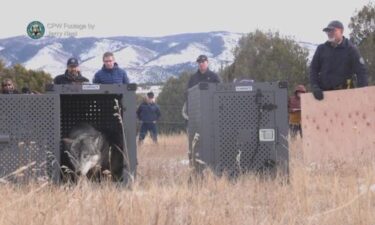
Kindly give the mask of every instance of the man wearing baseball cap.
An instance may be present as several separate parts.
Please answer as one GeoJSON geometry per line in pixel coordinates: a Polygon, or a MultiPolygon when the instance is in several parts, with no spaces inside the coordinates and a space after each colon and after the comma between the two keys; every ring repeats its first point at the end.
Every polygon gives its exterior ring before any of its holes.
{"type": "Polygon", "coordinates": [[[161,116],[160,110],[159,106],[155,103],[154,97],[154,93],[153,92],[149,92],[148,91],[147,96],[144,100],[139,106],[136,112],[138,118],[142,123],[140,130],[138,144],[142,144],[144,140],[147,133],[148,132],[150,132],[150,134],[154,143],[157,143],[157,133],[158,135],[156,123],[159,119],[161,116]]]}
{"type": "Polygon", "coordinates": [[[196,61],[198,64],[198,70],[190,79],[188,83],[188,89],[194,86],[199,83],[203,82],[214,83],[219,83],[220,81],[219,76],[208,68],[208,57],[205,55],[199,55],[196,61]]]}
{"type": "Polygon", "coordinates": [[[324,43],[318,46],[312,60],[310,68],[310,81],[314,97],[318,100],[322,100],[324,98],[323,91],[337,90],[358,87],[363,87],[368,85],[368,79],[367,70],[364,59],[361,56],[358,50],[348,39],[343,36],[344,27],[341,21],[333,20],[322,30],[327,34],[328,40],[324,43]]]}
{"type": "Polygon", "coordinates": [[[84,82],[88,82],[89,80],[81,75],[79,68],[79,64],[77,59],[75,58],[69,58],[67,62],[67,68],[64,74],[56,76],[54,80],[54,84],[81,84],[84,82]]]}

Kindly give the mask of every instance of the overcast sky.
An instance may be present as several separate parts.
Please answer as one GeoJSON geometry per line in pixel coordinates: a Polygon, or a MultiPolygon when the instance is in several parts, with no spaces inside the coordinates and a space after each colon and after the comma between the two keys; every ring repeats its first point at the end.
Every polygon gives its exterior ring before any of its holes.
{"type": "MultiPolygon", "coordinates": [[[[46,27],[46,35],[50,32],[71,32],[78,37],[89,36],[103,37],[118,36],[161,36],[182,33],[217,31],[227,31],[248,33],[257,29],[279,31],[281,34],[291,36],[297,40],[318,43],[322,42],[327,38],[321,29],[332,20],[337,19],[342,21],[346,28],[356,9],[360,9],[370,1],[366,0],[232,0],[228,1],[222,0],[133,0],[106,0],[100,1],[90,0],[65,0],[57,1],[35,0],[31,1],[11,0],[3,3],[0,18],[1,27],[0,38],[3,38],[26,34],[26,27],[29,22],[36,20],[41,21],[46,27]],[[62,29],[52,28],[53,24],[65,24],[91,24],[96,26],[90,28],[86,27],[81,30],[70,28],[62,29]]],[[[350,32],[346,29],[346,36],[350,32]]]]}

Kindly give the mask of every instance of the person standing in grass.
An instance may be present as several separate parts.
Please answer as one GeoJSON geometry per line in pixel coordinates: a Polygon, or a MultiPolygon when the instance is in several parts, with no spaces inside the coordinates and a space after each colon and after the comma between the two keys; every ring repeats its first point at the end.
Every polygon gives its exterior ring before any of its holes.
{"type": "Polygon", "coordinates": [[[150,132],[151,137],[154,143],[157,143],[157,135],[158,135],[156,123],[159,119],[161,115],[159,107],[155,102],[154,99],[154,94],[153,92],[149,92],[143,103],[139,106],[136,113],[138,118],[142,123],[138,140],[139,144],[142,144],[144,140],[147,133],[148,132],[150,132]]]}

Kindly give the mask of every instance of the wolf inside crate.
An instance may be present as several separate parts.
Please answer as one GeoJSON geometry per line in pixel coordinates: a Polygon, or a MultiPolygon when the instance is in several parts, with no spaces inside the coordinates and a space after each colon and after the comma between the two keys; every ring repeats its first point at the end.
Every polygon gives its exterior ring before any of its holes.
{"type": "Polygon", "coordinates": [[[121,149],[107,138],[106,135],[99,131],[89,124],[85,123],[81,123],[73,128],[70,133],[68,138],[63,138],[64,148],[64,152],[62,162],[64,169],[63,168],[64,176],[64,180],[70,180],[75,181],[80,176],[86,176],[90,179],[100,181],[106,173],[106,171],[110,173],[113,181],[120,181],[122,177],[123,163],[123,155],[121,149]]]}

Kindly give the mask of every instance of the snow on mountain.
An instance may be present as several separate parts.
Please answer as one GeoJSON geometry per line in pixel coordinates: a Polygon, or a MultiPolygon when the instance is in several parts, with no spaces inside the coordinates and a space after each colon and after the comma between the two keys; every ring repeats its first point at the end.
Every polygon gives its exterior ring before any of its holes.
{"type": "MultiPolygon", "coordinates": [[[[0,54],[0,59],[4,64],[5,62],[5,65],[8,63],[5,57],[2,57],[0,54]]],[[[0,52],[4,49],[6,49],[4,47],[0,46],[0,52]]]]}
{"type": "Polygon", "coordinates": [[[61,43],[54,43],[49,45],[48,45],[39,50],[36,55],[23,64],[26,68],[36,70],[43,70],[48,72],[54,77],[64,72],[66,68],[66,59],[70,57],[70,53],[64,51],[61,43]]]}
{"type": "MultiPolygon", "coordinates": [[[[142,67],[146,62],[155,57],[157,53],[149,49],[139,46],[133,45],[129,45],[114,52],[115,60],[121,68],[125,68],[132,82],[139,82],[140,79],[138,77],[142,75],[143,67],[142,67]],[[138,69],[133,67],[140,67],[138,69]]],[[[88,60],[83,62],[80,66],[83,75],[91,81],[95,73],[101,68],[103,64],[102,59],[102,54],[100,54],[94,57],[93,57],[88,60]]]]}
{"type": "Polygon", "coordinates": [[[115,52],[115,57],[117,61],[117,62],[121,62],[121,65],[127,67],[131,67],[142,66],[153,58],[157,56],[158,53],[149,49],[140,46],[132,45],[115,52]]]}
{"type": "MultiPolygon", "coordinates": [[[[120,67],[126,69],[131,82],[142,83],[159,83],[164,82],[173,76],[177,76],[184,71],[195,71],[197,67],[195,60],[198,55],[204,54],[208,56],[211,70],[218,71],[233,62],[234,58],[233,54],[239,40],[244,34],[227,32],[217,32],[181,34],[162,37],[131,37],[123,36],[119,37],[97,38],[59,38],[45,37],[39,40],[34,40],[22,36],[4,39],[0,40],[0,57],[7,66],[17,63],[21,63],[28,69],[43,70],[49,73],[54,77],[64,72],[66,68],[66,63],[67,59],[73,56],[77,57],[80,62],[80,69],[83,75],[91,80],[95,73],[103,66],[102,57],[103,53],[109,51],[114,52],[115,58],[120,67]]],[[[317,45],[305,42],[298,43],[309,50],[309,59],[311,59],[316,49],[317,45]]]]}
{"type": "Polygon", "coordinates": [[[149,92],[153,92],[155,96],[155,98],[156,100],[158,96],[161,92],[163,88],[163,86],[162,85],[158,85],[146,86],[140,85],[142,86],[138,86],[136,93],[141,95],[146,96],[147,93],[149,92]]]}
{"type": "MultiPolygon", "coordinates": [[[[160,66],[153,66],[151,67],[147,67],[143,69],[142,73],[139,73],[133,74],[134,78],[134,80],[138,80],[140,84],[141,83],[146,83],[152,81],[154,82],[152,83],[159,83],[164,82],[169,79],[169,78],[174,77],[178,74],[176,73],[172,73],[165,69],[160,66]]],[[[132,75],[130,72],[130,76],[132,75]]]]}
{"type": "Polygon", "coordinates": [[[162,83],[169,79],[170,77],[177,76],[174,74],[169,72],[165,69],[159,66],[146,67],[140,66],[142,67],[138,67],[124,68],[126,71],[129,78],[131,82],[144,83],[162,83]]]}
{"type": "Polygon", "coordinates": [[[164,55],[146,64],[146,66],[155,66],[159,65],[163,67],[191,62],[199,55],[201,54],[205,54],[209,57],[213,56],[212,55],[209,50],[205,45],[198,43],[191,43],[184,49],[179,52],[172,54],[164,55]]]}
{"type": "MultiPolygon", "coordinates": [[[[235,48],[237,47],[239,39],[243,36],[243,34],[235,33],[229,33],[221,36],[224,42],[224,51],[219,55],[215,57],[216,59],[224,61],[230,62],[234,61],[234,55],[233,53],[235,48]]],[[[219,34],[214,34],[217,35],[219,34]]]]}
{"type": "Polygon", "coordinates": [[[299,42],[300,46],[304,47],[304,48],[308,49],[309,54],[308,58],[310,62],[311,61],[315,52],[316,48],[317,48],[317,44],[313,44],[308,42],[299,42]]]}
{"type": "Polygon", "coordinates": [[[83,61],[94,57],[101,56],[106,52],[111,51],[109,52],[113,52],[120,48],[124,47],[124,44],[121,42],[107,39],[103,39],[95,43],[93,47],[88,51],[81,54],[80,54],[79,58],[83,61]]]}
{"type": "Polygon", "coordinates": [[[87,78],[88,78],[91,82],[93,78],[95,73],[100,69],[101,69],[103,64],[102,60],[102,56],[98,56],[98,57],[91,58],[90,60],[83,62],[80,65],[80,70],[83,76],[87,78]]]}
{"type": "Polygon", "coordinates": [[[170,48],[171,48],[178,45],[180,43],[176,42],[171,42],[173,43],[169,43],[168,46],[170,48]]]}

